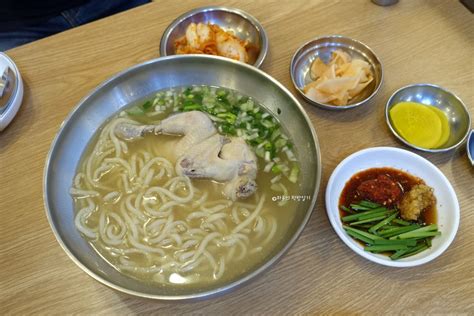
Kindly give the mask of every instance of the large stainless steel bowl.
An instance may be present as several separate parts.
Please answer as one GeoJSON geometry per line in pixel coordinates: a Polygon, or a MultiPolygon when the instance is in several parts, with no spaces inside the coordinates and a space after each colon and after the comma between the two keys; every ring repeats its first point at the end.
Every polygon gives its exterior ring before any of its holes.
{"type": "Polygon", "coordinates": [[[219,57],[199,55],[182,55],[159,58],[130,68],[120,73],[103,83],[82,100],[65,120],[53,142],[46,161],[44,177],[44,198],[47,217],[58,242],[75,263],[95,279],[119,291],[138,296],[157,299],[187,299],[210,296],[230,290],[254,278],[277,261],[294,243],[308,221],[315,204],[319,188],[321,173],[321,158],[316,133],[302,107],[292,94],[272,77],[252,66],[219,57]],[[301,159],[301,191],[298,195],[311,196],[308,200],[299,202],[296,215],[287,234],[266,258],[258,265],[223,286],[194,289],[167,288],[143,283],[118,272],[101,257],[80,234],[74,226],[74,216],[73,201],[69,193],[81,156],[94,134],[104,121],[119,111],[126,105],[143,98],[158,90],[172,87],[194,85],[194,84],[219,86],[236,90],[259,101],[278,118],[291,136],[298,155],[301,159]]]}

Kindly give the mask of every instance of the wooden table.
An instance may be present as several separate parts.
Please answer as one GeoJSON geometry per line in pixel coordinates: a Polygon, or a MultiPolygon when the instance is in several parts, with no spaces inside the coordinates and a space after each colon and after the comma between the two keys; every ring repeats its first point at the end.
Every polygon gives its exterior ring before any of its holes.
{"type": "Polygon", "coordinates": [[[364,41],[378,54],[384,65],[385,79],[380,92],[371,103],[358,109],[342,112],[331,112],[312,107],[300,99],[317,131],[321,149],[323,165],[322,183],[316,208],[301,237],[284,258],[267,273],[242,288],[218,298],[197,302],[165,302],[140,299],[116,292],[93,280],[70,260],[57,243],[46,219],[42,197],[43,167],[51,142],[61,123],[79,100],[105,79],[130,66],[157,57],[160,38],[166,26],[177,16],[195,7],[210,3],[203,0],[188,2],[167,0],[149,4],[7,52],[19,66],[25,82],[25,95],[22,107],[12,124],[0,134],[0,313],[25,314],[101,313],[214,314],[353,313],[358,314],[407,313],[469,313],[474,311],[474,181],[474,168],[469,164],[464,148],[444,154],[429,154],[417,152],[438,166],[452,183],[461,206],[461,223],[456,239],[444,254],[432,262],[420,267],[401,269],[379,266],[358,256],[342,243],[331,228],[325,212],[324,195],[329,176],[339,162],[354,151],[374,146],[391,146],[405,148],[390,133],[384,120],[384,104],[394,90],[409,83],[426,82],[440,85],[456,93],[467,105],[472,116],[474,107],[474,76],[473,72],[474,26],[472,14],[457,1],[401,1],[392,7],[378,7],[368,0],[350,1],[266,1],[215,1],[220,4],[241,8],[255,16],[267,30],[270,41],[270,52],[262,68],[297,94],[290,81],[289,65],[292,55],[301,44],[317,36],[328,34],[341,34],[364,41]]]}

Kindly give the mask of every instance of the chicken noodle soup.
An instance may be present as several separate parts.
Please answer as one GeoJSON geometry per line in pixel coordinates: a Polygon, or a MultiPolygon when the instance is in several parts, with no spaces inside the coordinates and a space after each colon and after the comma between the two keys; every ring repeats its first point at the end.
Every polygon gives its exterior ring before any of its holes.
{"type": "Polygon", "coordinates": [[[263,261],[281,241],[291,225],[298,201],[293,199],[271,200],[276,195],[294,196],[298,194],[298,165],[290,141],[278,121],[253,100],[234,91],[211,87],[198,86],[158,92],[155,97],[130,107],[108,120],[99,131],[82,158],[71,191],[77,212],[75,218],[76,227],[101,255],[121,272],[137,279],[162,285],[171,284],[182,286],[211,286],[221,284],[238,277],[263,261]]]}

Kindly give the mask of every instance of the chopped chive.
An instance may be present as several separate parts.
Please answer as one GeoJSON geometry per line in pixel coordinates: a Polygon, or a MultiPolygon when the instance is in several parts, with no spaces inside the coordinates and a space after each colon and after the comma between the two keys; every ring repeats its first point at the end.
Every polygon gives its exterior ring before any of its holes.
{"type": "Polygon", "coordinates": [[[402,228],[400,227],[402,226],[392,225],[390,224],[392,223],[384,225],[381,229],[384,231],[390,229],[402,228]]]}
{"type": "Polygon", "coordinates": [[[354,226],[359,229],[361,228],[363,229],[367,229],[373,226],[371,223],[367,223],[369,224],[365,224],[351,225],[354,226]]]}
{"type": "Polygon", "coordinates": [[[350,207],[355,210],[371,210],[372,208],[359,205],[360,204],[350,204],[350,207]]]}
{"type": "Polygon", "coordinates": [[[397,218],[398,219],[394,219],[393,222],[399,224],[403,226],[407,226],[411,225],[411,223],[397,218]]]}
{"type": "Polygon", "coordinates": [[[433,237],[441,235],[441,232],[437,231],[421,232],[412,231],[407,233],[406,233],[395,236],[390,237],[391,240],[399,240],[411,238],[416,239],[422,239],[428,237],[433,237]]]}
{"type": "Polygon", "coordinates": [[[400,257],[411,250],[413,248],[406,248],[408,249],[403,249],[397,250],[394,254],[390,256],[390,259],[395,260],[399,259],[400,257]]]}
{"type": "Polygon", "coordinates": [[[387,211],[387,210],[385,211],[375,212],[371,214],[363,215],[358,218],[360,220],[370,219],[370,218],[382,216],[382,215],[387,216],[391,215],[395,211],[387,211]]]}
{"type": "Polygon", "coordinates": [[[414,255],[427,249],[432,246],[432,238],[441,234],[436,224],[422,226],[414,221],[406,221],[400,218],[397,208],[389,209],[371,201],[363,200],[357,203],[352,203],[349,208],[344,205],[339,206],[340,210],[350,214],[341,217],[344,229],[348,235],[361,242],[365,243],[364,250],[373,253],[387,253],[391,260],[395,260],[414,255]]]}
{"type": "Polygon", "coordinates": [[[399,244],[403,244],[409,246],[414,246],[417,244],[417,240],[411,239],[398,240],[382,239],[376,239],[378,240],[374,240],[373,244],[376,245],[382,245],[399,244]]]}
{"type": "Polygon", "coordinates": [[[342,221],[345,222],[349,221],[358,220],[360,216],[363,216],[376,213],[380,213],[382,211],[378,209],[373,209],[375,210],[372,210],[355,214],[354,215],[350,215],[342,217],[342,221]]]}
{"type": "Polygon", "coordinates": [[[375,225],[368,229],[369,232],[374,233],[379,229],[385,225],[391,222],[398,214],[398,212],[397,212],[395,213],[394,213],[385,219],[381,221],[375,225]]]}
{"type": "Polygon", "coordinates": [[[381,205],[370,201],[364,200],[363,200],[358,203],[361,206],[371,208],[377,208],[381,206],[381,205]]]}
{"type": "Polygon", "coordinates": [[[415,224],[414,225],[399,227],[401,228],[387,229],[389,230],[380,231],[378,234],[381,236],[386,238],[394,236],[407,232],[415,230],[420,227],[419,225],[415,224]]]}
{"type": "Polygon", "coordinates": [[[389,244],[385,245],[378,245],[368,246],[364,248],[364,250],[372,252],[377,252],[394,251],[408,248],[408,246],[404,244],[395,244],[387,245],[389,244]]]}
{"type": "Polygon", "coordinates": [[[360,224],[369,223],[384,219],[387,217],[384,215],[382,216],[380,216],[367,219],[354,222],[351,222],[350,225],[352,226],[360,224]]]}
{"type": "MultiPolygon", "coordinates": [[[[401,239],[412,238],[416,237],[425,236],[422,234],[430,232],[437,231],[437,225],[435,224],[431,224],[431,225],[426,226],[404,233],[403,233],[389,238],[394,239],[396,238],[401,239]]],[[[430,236],[434,236],[432,235],[427,235],[424,237],[430,236]]]]}
{"type": "Polygon", "coordinates": [[[352,227],[347,226],[343,226],[343,228],[347,231],[352,231],[361,235],[367,238],[374,240],[378,239],[382,239],[382,238],[376,235],[374,235],[364,231],[356,229],[352,227]]]}
{"type": "Polygon", "coordinates": [[[425,242],[428,247],[431,247],[432,245],[432,238],[425,238],[425,242]]]}
{"type": "Polygon", "coordinates": [[[410,251],[406,253],[401,256],[400,257],[400,258],[404,258],[415,255],[429,248],[428,247],[428,246],[424,244],[422,244],[418,246],[411,249],[410,250],[410,251]]]}
{"type": "Polygon", "coordinates": [[[351,236],[364,242],[368,244],[372,244],[373,242],[373,240],[362,235],[353,231],[347,230],[345,231],[351,236]]]}
{"type": "Polygon", "coordinates": [[[352,214],[356,214],[357,213],[353,210],[343,205],[339,207],[344,211],[344,212],[352,214]]]}

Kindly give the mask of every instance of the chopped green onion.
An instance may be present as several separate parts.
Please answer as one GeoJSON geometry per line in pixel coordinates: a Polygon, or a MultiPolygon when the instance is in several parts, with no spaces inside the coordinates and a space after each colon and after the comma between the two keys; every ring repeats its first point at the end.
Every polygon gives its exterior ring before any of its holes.
{"type": "Polygon", "coordinates": [[[275,165],[271,168],[271,171],[276,174],[281,173],[282,171],[282,165],[278,164],[277,164],[275,165]]]}
{"type": "Polygon", "coordinates": [[[151,101],[146,101],[142,106],[143,110],[145,111],[149,110],[152,106],[153,105],[151,101]]]}
{"type": "Polygon", "coordinates": [[[296,183],[297,181],[300,170],[297,164],[293,164],[292,168],[290,172],[290,174],[288,178],[292,183],[296,183]]]}

